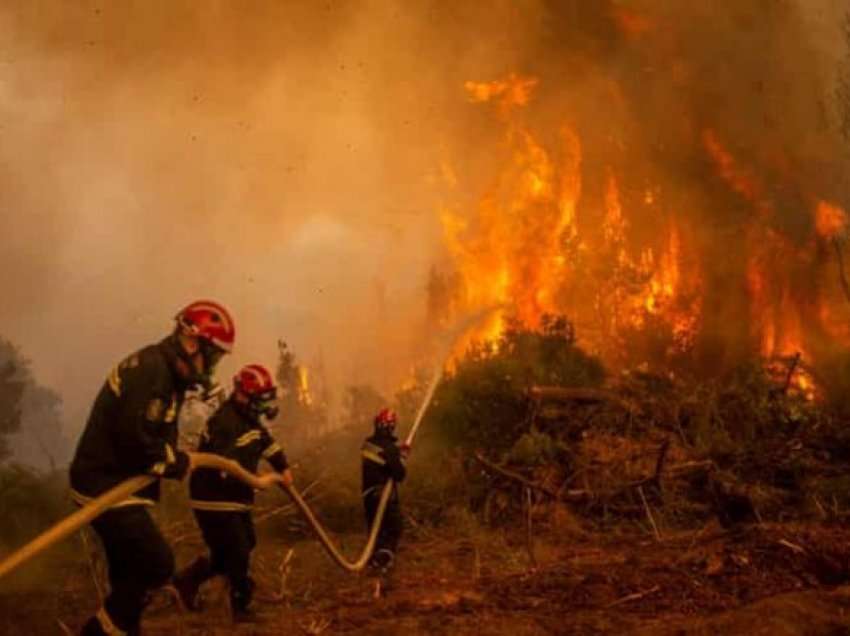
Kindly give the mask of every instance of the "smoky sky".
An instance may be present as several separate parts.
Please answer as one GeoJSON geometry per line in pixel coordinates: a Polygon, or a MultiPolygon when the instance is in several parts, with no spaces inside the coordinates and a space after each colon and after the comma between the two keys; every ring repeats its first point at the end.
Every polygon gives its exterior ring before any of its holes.
{"type": "Polygon", "coordinates": [[[727,7],[670,0],[454,3],[432,0],[293,1],[7,2],[0,5],[0,332],[22,348],[40,381],[59,390],[66,402],[67,428],[78,431],[90,401],[110,366],[128,352],[168,333],[175,310],[196,297],[212,297],[230,306],[237,319],[238,345],[223,371],[247,362],[274,364],[277,338],[284,338],[306,363],[321,359],[333,382],[373,382],[388,392],[421,350],[428,269],[444,258],[436,209],[448,197],[440,178],[440,164],[448,159],[475,185],[450,196],[472,198],[490,170],[495,124],[465,98],[463,81],[497,79],[513,71],[540,76],[538,123],[567,116],[582,122],[591,142],[619,127],[623,138],[644,148],[662,148],[664,171],[689,169],[674,153],[681,130],[658,124],[676,106],[717,126],[747,154],[794,146],[793,161],[818,188],[841,201],[842,174],[834,162],[828,96],[843,45],[839,24],[843,3],[749,0],[727,7]],[[613,15],[621,8],[648,15],[654,28],[639,45],[618,29],[613,15]],[[678,88],[667,74],[679,56],[688,74],[678,88]],[[617,78],[627,106],[611,99],[604,78],[617,78]]]}

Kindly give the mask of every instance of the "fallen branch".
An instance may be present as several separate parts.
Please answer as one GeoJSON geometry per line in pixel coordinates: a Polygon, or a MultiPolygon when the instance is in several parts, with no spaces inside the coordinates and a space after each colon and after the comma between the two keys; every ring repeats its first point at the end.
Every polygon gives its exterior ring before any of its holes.
{"type": "Polygon", "coordinates": [[[784,539],[782,539],[777,542],[781,545],[789,549],[798,554],[803,554],[807,551],[804,548],[798,545],[784,539]]]}
{"type": "Polygon", "coordinates": [[[661,536],[653,515],[645,496],[641,485],[637,489],[643,503],[644,509],[653,529],[656,540],[660,542],[661,540],[661,536]]]}
{"type": "Polygon", "coordinates": [[[513,471],[504,468],[484,458],[481,453],[475,453],[474,458],[487,468],[494,472],[519,483],[530,489],[543,493],[555,499],[562,500],[575,501],[582,500],[590,496],[589,491],[583,490],[569,490],[561,493],[549,487],[534,482],[513,471]]]}
{"type": "MultiPolygon", "coordinates": [[[[256,524],[265,521],[274,516],[284,513],[289,513],[295,511],[296,507],[292,502],[284,505],[273,508],[267,511],[263,511],[255,517],[254,522],[256,524]]],[[[318,480],[312,482],[300,492],[303,498],[318,484],[318,480]]]]}
{"type": "MultiPolygon", "coordinates": [[[[656,483],[659,475],[659,471],[663,471],[664,461],[667,455],[667,451],[663,445],[656,467],[656,472],[653,476],[623,485],[605,492],[594,492],[587,489],[558,490],[532,481],[516,472],[498,465],[487,459],[479,452],[473,455],[474,459],[493,472],[531,489],[542,493],[558,501],[576,502],[596,498],[611,498],[627,490],[635,489],[651,483],[656,483]]],[[[717,468],[712,460],[693,461],[671,466],[666,470],[667,477],[681,477],[690,473],[705,471],[712,471],[717,468]]]]}
{"type": "Polygon", "coordinates": [[[794,356],[789,364],[789,368],[788,368],[781,392],[783,395],[787,394],[792,382],[794,374],[801,360],[802,356],[801,352],[798,351],[794,356]]]}
{"type": "Polygon", "coordinates": [[[527,513],[526,524],[526,537],[527,549],[530,561],[533,568],[537,569],[537,561],[535,557],[534,550],[533,521],[532,514],[533,510],[532,495],[532,491],[530,488],[526,488],[525,492],[526,498],[527,513]]]}
{"type": "Polygon", "coordinates": [[[674,476],[678,477],[684,474],[693,472],[710,471],[716,470],[717,467],[713,460],[705,460],[701,461],[691,461],[680,464],[670,466],[666,473],[670,476],[674,476]]]}
{"type": "Polygon", "coordinates": [[[660,485],[665,462],[670,445],[670,440],[666,439],[663,443],[660,449],[653,479],[659,487],[660,485]]]}
{"type": "Polygon", "coordinates": [[[635,601],[660,591],[660,586],[656,585],[648,590],[631,594],[615,601],[606,606],[608,609],[622,604],[635,601]]]}
{"type": "Polygon", "coordinates": [[[593,403],[606,402],[614,404],[631,413],[639,410],[636,405],[613,392],[601,389],[570,387],[546,386],[533,386],[528,391],[529,396],[535,400],[541,401],[545,400],[567,402],[589,402],[593,403]]]}

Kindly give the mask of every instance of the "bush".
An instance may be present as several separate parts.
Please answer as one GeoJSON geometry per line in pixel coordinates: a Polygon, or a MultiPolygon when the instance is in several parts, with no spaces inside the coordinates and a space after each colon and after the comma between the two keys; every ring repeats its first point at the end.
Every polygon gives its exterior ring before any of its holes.
{"type": "Polygon", "coordinates": [[[599,387],[605,379],[604,368],[598,359],[587,354],[575,345],[572,327],[563,317],[546,317],[539,332],[514,323],[509,326],[495,345],[481,344],[474,346],[458,363],[454,371],[444,378],[437,390],[432,407],[427,417],[429,426],[438,430],[451,445],[469,448],[486,448],[490,453],[507,452],[530,428],[528,389],[536,385],[554,385],[580,387],[599,387]]]}

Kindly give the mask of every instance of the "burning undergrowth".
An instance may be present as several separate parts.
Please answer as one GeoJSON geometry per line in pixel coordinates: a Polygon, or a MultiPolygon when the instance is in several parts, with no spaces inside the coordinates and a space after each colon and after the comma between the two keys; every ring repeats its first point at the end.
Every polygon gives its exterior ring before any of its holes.
{"type": "Polygon", "coordinates": [[[587,529],[623,524],[656,533],[693,528],[715,519],[724,525],[771,520],[839,517],[846,504],[841,467],[850,448],[835,403],[812,399],[807,388],[794,382],[799,358],[789,359],[782,371],[766,369],[757,359],[712,379],[682,378],[671,372],[660,374],[643,367],[614,374],[580,348],[569,321],[544,315],[542,330],[532,330],[511,322],[496,342],[477,346],[461,357],[438,389],[422,435],[421,449],[413,458],[412,492],[433,486],[434,471],[419,472],[415,467],[432,464],[454,468],[436,473],[455,475],[455,482],[444,484],[441,509],[448,505],[471,506],[488,524],[524,524],[529,510],[546,524],[560,524],[567,509],[587,529]]]}

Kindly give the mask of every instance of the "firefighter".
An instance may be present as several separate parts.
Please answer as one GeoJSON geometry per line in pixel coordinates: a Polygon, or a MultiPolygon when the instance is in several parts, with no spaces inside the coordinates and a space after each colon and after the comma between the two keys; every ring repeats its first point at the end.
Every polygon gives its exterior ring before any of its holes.
{"type": "MultiPolygon", "coordinates": [[[[198,469],[190,479],[191,505],[210,555],[200,557],[175,578],[175,585],[187,609],[197,610],[197,593],[201,584],[216,575],[225,575],[229,581],[231,609],[234,622],[250,622],[256,619],[249,607],[254,586],[249,574],[250,555],[256,543],[251,511],[254,501],[254,491],[250,486],[212,469],[198,469]]],[[[209,420],[199,445],[199,451],[218,454],[236,461],[249,471],[256,472],[260,460],[264,459],[281,475],[283,484],[292,484],[292,477],[284,452],[275,441],[263,422],[274,419],[279,412],[276,404],[277,390],[270,372],[262,365],[252,364],[241,369],[235,377],[232,395],[209,420]]]]}
{"type": "MultiPolygon", "coordinates": [[[[177,314],[174,332],[157,344],[150,345],[127,357],[112,370],[97,397],[77,447],[70,469],[71,494],[77,504],[84,505],[125,480],[141,474],[181,480],[191,468],[189,455],[177,449],[177,418],[184,392],[191,386],[207,384],[218,361],[233,345],[235,333],[233,320],[225,308],[211,300],[191,303],[177,314]]],[[[148,592],[168,582],[173,573],[174,563],[173,553],[146,509],[159,501],[160,485],[158,481],[116,504],[91,523],[102,543],[108,564],[110,592],[99,611],[83,627],[82,636],[139,634],[141,617],[148,592]]]]}
{"type": "Polygon", "coordinates": [[[374,434],[365,440],[361,448],[362,466],[362,492],[367,526],[367,530],[371,528],[376,515],[383,488],[389,479],[393,481],[392,491],[378,536],[374,554],[370,562],[371,568],[388,573],[393,564],[402,530],[402,521],[398,493],[396,484],[404,480],[406,473],[404,461],[410,449],[405,443],[399,446],[394,433],[397,421],[397,417],[394,411],[384,407],[374,418],[374,434]]]}

